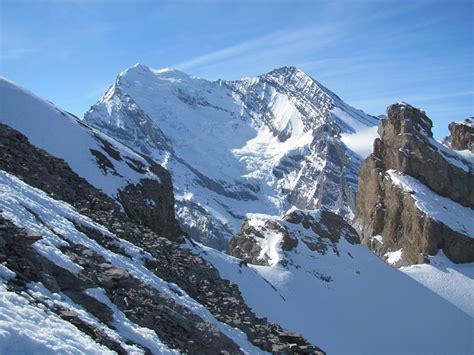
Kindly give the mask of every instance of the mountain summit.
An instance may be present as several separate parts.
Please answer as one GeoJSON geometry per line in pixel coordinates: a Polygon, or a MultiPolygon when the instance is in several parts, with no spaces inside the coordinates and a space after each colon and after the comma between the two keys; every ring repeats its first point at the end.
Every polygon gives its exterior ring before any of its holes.
{"type": "Polygon", "coordinates": [[[264,213],[283,216],[291,206],[306,209],[314,209],[324,206],[350,219],[355,211],[355,195],[357,188],[357,175],[361,157],[349,149],[343,140],[375,126],[377,119],[347,105],[340,98],[303,72],[294,67],[281,67],[261,76],[233,81],[218,80],[212,81],[194,77],[173,69],[154,69],[138,64],[119,74],[115,82],[100,101],[83,116],[86,122],[143,153],[148,154],[170,171],[173,177],[178,217],[183,228],[194,238],[219,249],[226,249],[228,239],[237,232],[247,213],[264,213]]]}

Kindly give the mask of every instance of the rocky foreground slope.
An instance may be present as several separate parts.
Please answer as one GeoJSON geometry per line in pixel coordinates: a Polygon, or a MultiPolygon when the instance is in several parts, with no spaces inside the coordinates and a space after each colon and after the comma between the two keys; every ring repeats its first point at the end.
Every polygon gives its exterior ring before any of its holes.
{"type": "MultiPolygon", "coordinates": [[[[442,250],[450,260],[456,263],[474,262],[474,174],[472,161],[434,140],[431,133],[432,123],[423,111],[404,103],[399,103],[390,106],[387,110],[387,119],[383,119],[379,126],[379,139],[375,140],[373,153],[362,164],[359,177],[359,188],[357,210],[355,223],[361,234],[362,242],[377,254],[396,266],[417,264],[427,262],[427,256],[437,254],[438,250],[442,250]]],[[[451,125],[453,135],[452,142],[458,142],[457,125],[451,125]]]]}
{"type": "Polygon", "coordinates": [[[354,215],[358,171],[361,157],[349,148],[354,135],[374,131],[377,119],[347,105],[335,94],[295,67],[284,67],[257,77],[233,81],[211,81],[193,77],[172,69],[155,70],[142,65],[136,65],[122,72],[108,91],[84,116],[85,122],[143,153],[148,155],[168,169],[173,177],[178,218],[184,230],[195,239],[221,250],[227,250],[228,240],[238,231],[246,213],[284,214],[292,206],[305,209],[316,209],[324,206],[349,219],[354,215]]]}

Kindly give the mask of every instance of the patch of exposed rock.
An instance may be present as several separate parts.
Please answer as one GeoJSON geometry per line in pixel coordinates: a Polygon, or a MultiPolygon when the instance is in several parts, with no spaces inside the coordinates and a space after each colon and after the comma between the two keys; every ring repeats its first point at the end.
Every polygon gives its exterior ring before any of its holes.
{"type": "Polygon", "coordinates": [[[468,150],[474,153],[474,117],[472,117],[460,122],[454,122],[450,123],[448,127],[450,131],[450,135],[447,140],[452,149],[459,150],[468,150]]]}
{"type": "MultiPolygon", "coordinates": [[[[229,254],[251,264],[270,266],[275,262],[266,246],[267,238],[278,238],[278,248],[283,255],[295,249],[301,241],[310,251],[325,255],[329,248],[337,255],[339,255],[338,243],[342,237],[351,244],[360,244],[357,232],[340,216],[328,210],[322,210],[311,213],[295,210],[280,219],[276,218],[264,219],[250,217],[243,223],[240,233],[231,238],[229,254]]],[[[280,258],[277,262],[283,265],[287,264],[288,260],[280,258]]]]}
{"type": "MultiPolygon", "coordinates": [[[[141,185],[128,187],[128,202],[121,196],[125,212],[121,211],[113,199],[93,187],[84,179],[76,175],[65,162],[31,145],[26,137],[5,125],[0,125],[0,168],[18,177],[30,185],[40,189],[54,198],[70,203],[77,211],[110,230],[118,237],[129,241],[147,251],[156,260],[150,260],[145,264],[147,268],[163,280],[173,283],[208,309],[216,319],[243,331],[254,345],[265,351],[285,353],[324,353],[310,344],[300,335],[286,331],[278,325],[269,323],[265,318],[258,318],[245,303],[237,285],[221,278],[217,270],[212,265],[175,242],[180,236],[170,212],[160,217],[163,225],[157,225],[158,231],[154,231],[142,221],[148,217],[153,222],[153,215],[138,215],[143,211],[133,211],[143,201],[149,200],[150,206],[163,200],[156,185],[146,186],[150,181],[141,180],[141,185]]],[[[71,298],[107,324],[111,313],[86,297],[82,291],[88,288],[102,287],[113,302],[131,321],[153,330],[169,346],[192,354],[208,349],[209,353],[218,353],[222,351],[233,353],[240,352],[235,344],[212,325],[177,304],[171,299],[153,289],[142,280],[134,279],[126,270],[115,267],[84,246],[71,244],[62,251],[85,269],[80,274],[71,276],[62,270],[55,272],[47,270],[59,268],[55,265],[39,262],[39,255],[27,246],[22,249],[5,253],[1,246],[5,244],[0,237],[0,253],[10,269],[24,276],[24,282],[38,280],[52,291],[68,291],[71,298]]],[[[117,253],[127,254],[114,239],[103,235],[100,231],[81,226],[75,227],[102,246],[117,253]]],[[[41,236],[30,235],[24,242],[29,245],[41,236]]]]}
{"type": "Polygon", "coordinates": [[[366,245],[378,255],[386,259],[391,252],[402,250],[401,257],[393,263],[397,266],[410,265],[426,262],[426,256],[435,254],[441,249],[455,263],[474,262],[474,236],[465,235],[436,220],[418,208],[416,200],[410,191],[405,191],[395,184],[386,172],[391,169],[413,177],[424,184],[436,194],[449,198],[460,204],[470,208],[474,207],[474,177],[472,164],[432,139],[432,122],[423,111],[404,103],[398,103],[388,107],[387,112],[388,117],[380,122],[378,133],[381,138],[375,140],[373,154],[363,161],[359,176],[359,190],[357,200],[357,210],[354,224],[360,232],[362,243],[366,245]]]}

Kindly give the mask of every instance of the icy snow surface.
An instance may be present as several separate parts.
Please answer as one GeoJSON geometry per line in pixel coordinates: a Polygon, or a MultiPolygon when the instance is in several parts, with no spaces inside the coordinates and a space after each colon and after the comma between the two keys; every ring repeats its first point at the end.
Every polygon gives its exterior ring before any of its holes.
{"type": "Polygon", "coordinates": [[[400,268],[400,270],[434,292],[447,300],[474,318],[474,263],[462,264],[456,264],[452,262],[446,257],[442,251],[439,251],[437,255],[429,257],[430,264],[423,264],[400,268]]]}

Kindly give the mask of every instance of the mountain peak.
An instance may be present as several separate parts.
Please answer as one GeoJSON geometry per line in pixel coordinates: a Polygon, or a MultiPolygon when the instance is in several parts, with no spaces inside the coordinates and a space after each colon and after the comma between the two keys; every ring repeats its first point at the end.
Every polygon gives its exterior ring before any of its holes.
{"type": "Polygon", "coordinates": [[[134,81],[145,82],[149,80],[154,80],[158,79],[170,81],[172,82],[189,80],[191,76],[185,73],[175,69],[171,68],[166,68],[154,69],[142,64],[138,63],[121,72],[118,76],[117,83],[121,83],[129,81],[136,82],[134,81]]]}
{"type": "Polygon", "coordinates": [[[303,76],[309,78],[310,78],[309,75],[308,75],[296,67],[294,66],[282,66],[284,67],[277,68],[262,76],[275,76],[287,78],[292,78],[296,76],[303,76]]]}

